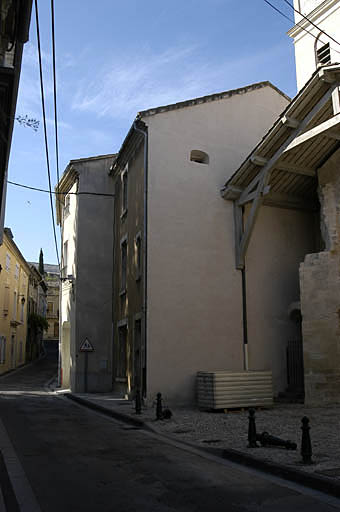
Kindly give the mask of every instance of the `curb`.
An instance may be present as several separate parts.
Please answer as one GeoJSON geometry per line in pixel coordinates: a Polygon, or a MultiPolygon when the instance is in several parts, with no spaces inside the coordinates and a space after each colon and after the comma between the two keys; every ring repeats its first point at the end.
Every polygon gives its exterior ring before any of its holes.
{"type": "Polygon", "coordinates": [[[96,411],[100,412],[105,415],[122,421],[137,427],[149,430],[153,430],[142,420],[136,418],[132,418],[122,413],[112,410],[88,400],[75,395],[71,393],[66,393],[62,395],[69,399],[96,411]]]}
{"type": "MultiPolygon", "coordinates": [[[[245,453],[232,449],[206,448],[187,441],[176,439],[177,443],[182,444],[203,452],[249,467],[260,470],[261,471],[318,491],[340,498],[340,486],[339,484],[324,477],[298,471],[276,463],[267,462],[245,453]]],[[[64,396],[86,407],[100,412],[105,415],[122,421],[132,425],[152,432],[169,440],[175,440],[171,436],[161,432],[150,423],[107,408],[83,398],[77,396],[71,393],[66,393],[64,396]]]]}
{"type": "Polygon", "coordinates": [[[304,473],[288,467],[275,463],[270,463],[241,452],[231,449],[224,449],[222,453],[222,457],[231,461],[245,465],[279,477],[319,491],[340,498],[340,486],[339,484],[324,477],[308,473],[304,473]]]}

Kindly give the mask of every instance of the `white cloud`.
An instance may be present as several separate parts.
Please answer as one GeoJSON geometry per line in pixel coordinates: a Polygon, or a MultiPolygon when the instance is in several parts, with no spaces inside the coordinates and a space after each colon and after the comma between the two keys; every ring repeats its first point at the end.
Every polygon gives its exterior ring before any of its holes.
{"type": "MultiPolygon", "coordinates": [[[[78,83],[78,88],[73,99],[72,108],[77,111],[93,113],[99,117],[106,116],[117,119],[124,119],[131,118],[140,110],[185,100],[189,98],[212,93],[247,84],[247,77],[253,72],[255,79],[248,82],[258,81],[259,70],[264,69],[272,57],[281,50],[276,47],[257,55],[252,55],[243,59],[238,56],[237,60],[220,62],[212,59],[207,63],[200,54],[199,47],[194,45],[186,47],[176,47],[159,54],[152,53],[145,51],[141,54],[136,55],[110,63],[106,62],[105,68],[96,72],[96,77],[88,80],[88,76],[78,83]]],[[[267,79],[262,74],[260,79],[267,79]]]]}

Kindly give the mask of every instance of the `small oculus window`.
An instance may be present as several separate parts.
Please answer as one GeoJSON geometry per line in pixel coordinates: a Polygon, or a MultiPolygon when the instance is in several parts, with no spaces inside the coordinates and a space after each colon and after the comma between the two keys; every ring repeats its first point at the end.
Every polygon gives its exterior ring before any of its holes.
{"type": "Polygon", "coordinates": [[[190,161],[202,164],[208,164],[209,162],[209,155],[206,153],[200,150],[195,149],[190,151],[190,161]]]}

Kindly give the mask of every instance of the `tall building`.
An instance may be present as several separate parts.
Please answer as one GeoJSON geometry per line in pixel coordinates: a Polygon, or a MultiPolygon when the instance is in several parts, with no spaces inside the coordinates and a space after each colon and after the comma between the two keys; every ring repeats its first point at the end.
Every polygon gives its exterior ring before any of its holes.
{"type": "Polygon", "coordinates": [[[9,228],[5,228],[4,233],[3,243],[0,247],[0,303],[1,307],[0,312],[0,374],[13,369],[25,363],[28,310],[28,295],[29,279],[31,271],[29,265],[24,258],[14,241],[12,232],[9,228]]]}
{"type": "Polygon", "coordinates": [[[57,220],[61,227],[61,259],[60,360],[60,383],[63,388],[70,388],[74,391],[104,391],[112,389],[112,262],[114,201],[112,180],[109,176],[109,170],[115,155],[106,155],[70,161],[56,189],[61,193],[57,198],[57,220]],[[82,351],[82,346],[90,344],[94,350],[89,354],[82,351]]]}
{"type": "Polygon", "coordinates": [[[297,86],[299,91],[304,86],[316,69],[328,64],[340,62],[340,45],[334,41],[339,41],[340,28],[340,2],[337,0],[294,0],[295,16],[295,25],[288,33],[294,40],[296,67],[297,86]]]}

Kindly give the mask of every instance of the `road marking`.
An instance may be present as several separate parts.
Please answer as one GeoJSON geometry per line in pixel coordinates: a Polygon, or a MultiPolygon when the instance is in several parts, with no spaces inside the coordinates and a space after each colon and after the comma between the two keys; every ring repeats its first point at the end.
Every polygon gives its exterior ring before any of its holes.
{"type": "MultiPolygon", "coordinates": [[[[2,451],[8,474],[21,512],[41,512],[40,506],[39,506],[35,496],[19,460],[2,421],[0,419],[0,450],[2,451]]],[[[0,498],[0,506],[1,504],[1,496],[0,498]]]]}

